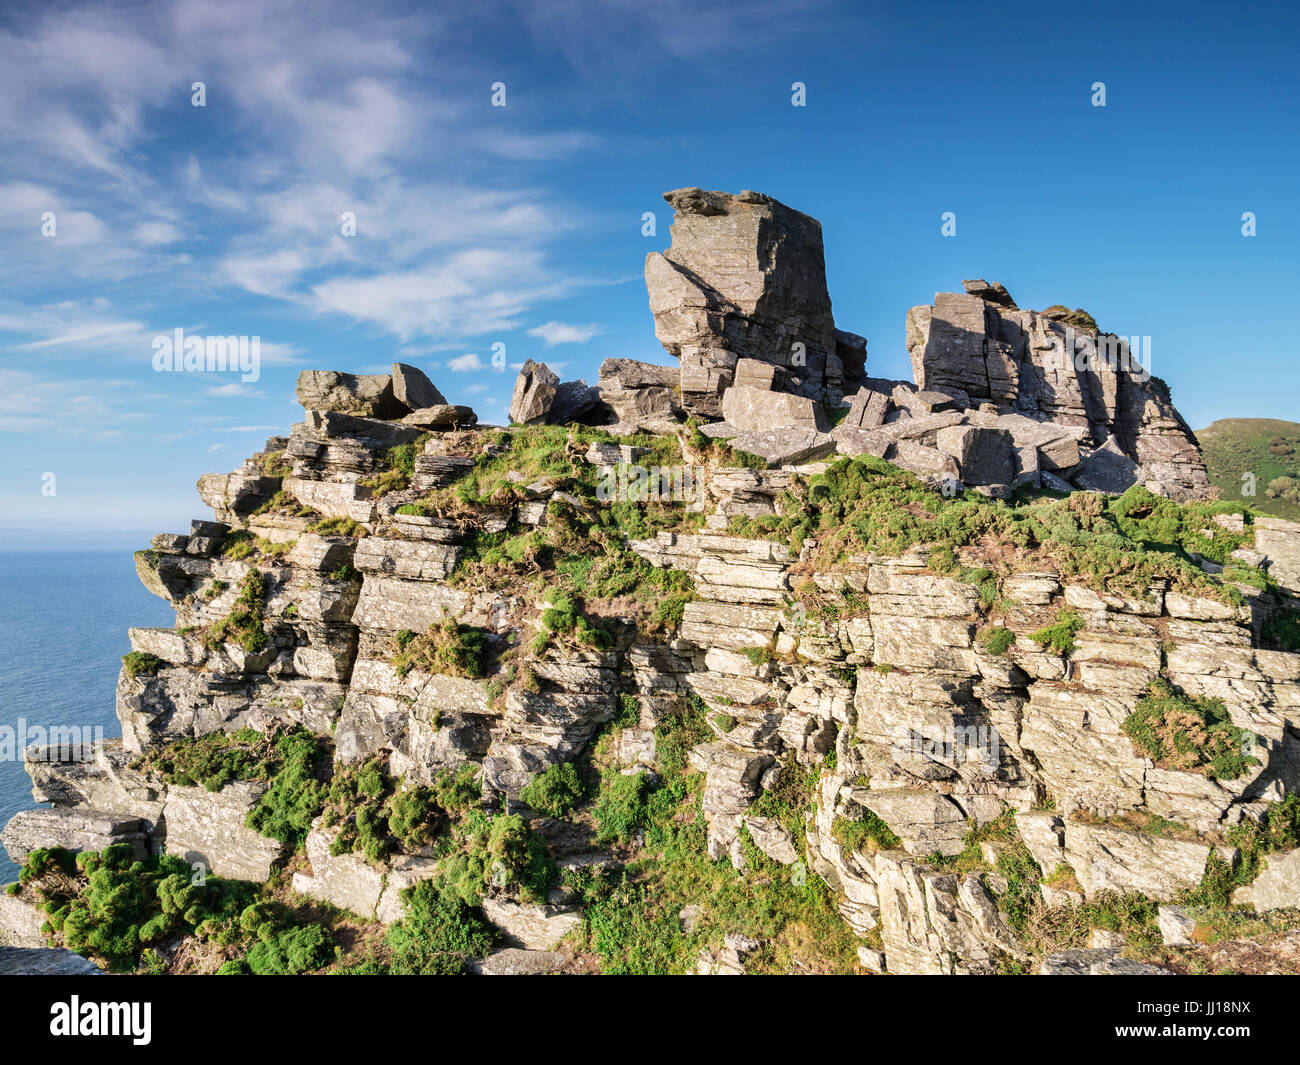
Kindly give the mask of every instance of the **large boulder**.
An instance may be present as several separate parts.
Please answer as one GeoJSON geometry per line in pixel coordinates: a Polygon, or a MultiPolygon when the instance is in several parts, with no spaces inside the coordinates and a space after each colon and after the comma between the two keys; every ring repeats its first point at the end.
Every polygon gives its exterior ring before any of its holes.
{"type": "Polygon", "coordinates": [[[296,392],[299,403],[309,410],[332,412],[369,418],[389,419],[401,417],[409,411],[408,407],[396,398],[392,375],[359,375],[335,371],[303,370],[298,377],[296,392]]]}
{"type": "Polygon", "coordinates": [[[1002,430],[964,425],[941,428],[936,435],[936,447],[956,459],[962,480],[968,484],[981,485],[1009,484],[1015,475],[1015,455],[1011,433],[1002,430]]]}
{"type": "Polygon", "coordinates": [[[512,424],[528,425],[545,423],[553,405],[560,382],[558,377],[545,363],[537,363],[530,359],[523,364],[516,382],[509,413],[512,424]]]}
{"type": "Polygon", "coordinates": [[[1235,891],[1232,897],[1233,903],[1248,905],[1260,912],[1283,908],[1300,908],[1300,849],[1270,854],[1264,858],[1262,871],[1252,883],[1235,891]]]}
{"type": "Polygon", "coordinates": [[[682,411],[678,401],[680,386],[680,368],[660,366],[628,359],[611,358],[601,363],[597,389],[600,400],[611,413],[616,431],[629,433],[641,431],[671,431],[681,419],[682,411]]]}
{"type": "Polygon", "coordinates": [[[792,428],[802,428],[825,432],[829,429],[821,404],[807,398],[789,393],[774,392],[750,385],[736,385],[725,391],[722,401],[722,412],[727,423],[742,431],[763,431],[792,428]]]}
{"type": "Polygon", "coordinates": [[[56,807],[48,809],[22,810],[13,816],[0,834],[0,839],[13,862],[22,863],[30,851],[46,847],[58,847],[73,851],[100,851],[109,846],[124,843],[132,847],[137,857],[143,858],[147,851],[147,836],[144,823],[138,817],[80,807],[56,807]]]}
{"type": "MultiPolygon", "coordinates": [[[[810,398],[837,403],[845,390],[845,373],[826,284],[821,225],[814,219],[757,192],[743,191],[737,195],[688,187],[664,194],[676,213],[669,250],[647,256],[645,274],[658,339],[681,364],[682,405],[689,413],[717,417],[722,393],[734,383],[736,364],[742,357],[755,359],[785,369],[787,389],[810,398]]],[[[848,351],[864,351],[852,346],[851,334],[843,334],[848,351]]]]}
{"type": "Polygon", "coordinates": [[[411,410],[416,411],[425,408],[445,405],[447,400],[422,371],[415,367],[399,362],[393,362],[392,369],[393,392],[397,401],[411,410]]]}
{"type": "Polygon", "coordinates": [[[471,427],[477,423],[477,415],[470,407],[443,403],[414,410],[402,419],[403,424],[422,429],[438,431],[471,427]]]}

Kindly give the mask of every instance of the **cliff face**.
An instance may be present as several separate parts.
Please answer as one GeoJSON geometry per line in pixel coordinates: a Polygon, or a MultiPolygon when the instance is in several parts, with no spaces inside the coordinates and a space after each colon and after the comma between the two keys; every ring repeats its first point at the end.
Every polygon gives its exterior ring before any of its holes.
{"type": "MultiPolygon", "coordinates": [[[[28,752],[35,797],[54,806],[17,815],[2,835],[16,861],[38,847],[172,854],[222,877],[262,884],[287,866],[293,892],[389,925],[405,917],[413,884],[444,884],[476,860],[486,864],[468,897],[507,944],[486,971],[617,966],[582,916],[613,897],[624,910],[654,886],[667,966],[722,973],[759,965],[808,969],[823,957],[792,930],[826,896],[859,968],[884,972],[1117,971],[1136,963],[1050,949],[1090,946],[1088,927],[1046,945],[1035,930],[1043,916],[1126,896],[1187,906],[1219,862],[1246,881],[1293,843],[1275,812],[1300,782],[1300,659],[1291,636],[1300,576],[1300,525],[1200,504],[1175,505],[1136,488],[1120,498],[954,498],[869,455],[833,464],[745,463],[715,435],[676,426],[674,412],[691,404],[685,343],[680,394],[658,369],[618,359],[586,407],[624,430],[638,413],[659,423],[658,435],[621,436],[581,425],[481,428],[410,366],[368,378],[317,370],[299,379],[305,418],[231,474],[202,477],[198,490],[218,518],[156,539],[136,560],[142,582],[177,609],[174,629],[135,629],[116,695],[123,736],[83,763],[28,752]],[[265,810],[284,772],[243,767],[203,786],[177,770],[177,751],[196,738],[279,736],[291,727],[327,753],[313,779],[343,781],[378,765],[400,794],[438,796],[425,838],[401,828],[393,805],[383,846],[367,850],[366,790],[303,805],[302,832],[267,834],[265,810]],[[707,877],[732,876],[752,893],[793,891],[795,917],[768,943],[712,890],[695,897],[654,873],[695,847],[707,877]],[[494,831],[519,812],[558,872],[524,891],[494,831]],[[569,765],[589,778],[564,804],[530,786],[569,765]],[[472,812],[445,797],[454,780],[473,783],[472,812]],[[646,473],[678,475],[656,494],[646,473]]],[[[865,379],[849,416],[926,430],[892,438],[885,453],[920,461],[943,440],[954,474],[1030,450],[1066,471],[1126,406],[1026,405],[1027,385],[1004,392],[1016,412],[960,407],[933,317],[914,343],[920,389],[884,389],[865,379]],[[1081,430],[1016,444],[1000,419],[1013,417],[1025,439],[1044,424],[1081,430]],[[952,389],[942,410],[906,406],[939,382],[952,389]]],[[[822,377],[802,377],[795,391],[729,383],[717,395],[729,417],[810,416],[809,424],[739,431],[829,436],[815,421],[833,374],[829,305],[763,290],[763,267],[742,282],[749,298],[656,305],[660,335],[686,321],[703,350],[733,351],[793,321],[817,333],[822,377]]],[[[730,218],[727,248],[770,245],[774,270],[816,276],[816,223],[768,200],[675,195],[693,243],[730,218]]],[[[42,941],[31,888],[0,898],[0,922],[15,939],[42,941]]],[[[542,423],[563,391],[532,366],[521,377],[516,399],[542,423]]],[[[735,276],[684,253],[663,265],[704,293],[723,291],[735,276]]],[[[964,376],[968,401],[998,403],[989,386],[964,376]]]]}

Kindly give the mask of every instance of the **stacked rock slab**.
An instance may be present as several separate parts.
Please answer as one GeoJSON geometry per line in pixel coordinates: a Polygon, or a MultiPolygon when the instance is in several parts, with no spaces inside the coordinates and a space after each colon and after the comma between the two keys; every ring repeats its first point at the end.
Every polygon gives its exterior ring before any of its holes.
{"type": "Polygon", "coordinates": [[[648,254],[644,272],[658,339],[680,363],[681,405],[691,414],[719,417],[722,393],[734,383],[739,359],[754,359],[786,371],[789,391],[819,401],[837,403],[845,390],[846,378],[862,372],[854,340],[846,334],[844,347],[853,366],[845,367],[828,296],[820,223],[760,193],[745,191],[738,195],[686,187],[663,195],[676,212],[670,249],[648,254]]]}
{"type": "Polygon", "coordinates": [[[1116,490],[1141,482],[1156,492],[1179,500],[1207,497],[1210,486],[1195,438],[1171,402],[1167,386],[1147,372],[1120,338],[1099,333],[1087,319],[1058,310],[1044,312],[1020,310],[1003,287],[979,280],[966,282],[964,293],[938,293],[932,305],[911,308],[907,318],[907,344],[917,388],[949,394],[964,408],[1019,414],[1038,422],[1078,429],[1087,449],[1076,464],[1083,487],[1116,490]],[[1089,461],[1088,451],[1112,443],[1112,448],[1094,464],[1089,461]]]}

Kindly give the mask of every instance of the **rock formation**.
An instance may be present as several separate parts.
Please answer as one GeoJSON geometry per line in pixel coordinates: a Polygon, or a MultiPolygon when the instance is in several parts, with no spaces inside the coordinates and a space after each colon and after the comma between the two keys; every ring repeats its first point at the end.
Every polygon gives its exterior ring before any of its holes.
{"type": "MultiPolygon", "coordinates": [[[[837,490],[823,460],[865,454],[988,497],[1106,477],[1107,492],[1140,482],[1178,498],[1204,494],[1194,443],[1160,387],[1126,372],[1050,371],[1044,360],[1061,323],[1049,313],[1020,312],[1003,287],[978,283],[909,315],[915,384],[865,378],[864,343],[833,328],[816,222],[763,196],[677,191],[673,249],[646,264],[657,331],[681,370],[607,359],[595,389],[525,363],[512,404],[513,429],[480,428],[412,366],[373,376],[307,370],[298,381],[305,418],[231,474],[202,477],[198,490],[217,517],[159,537],[136,557],[142,583],[176,609],[175,628],[134,630],[116,695],[122,735],[79,763],[26,752],[35,798],[52,806],[19,813],[2,834],[15,861],[39,847],[172,854],[220,876],[260,883],[291,862],[293,891],[387,925],[402,919],[410,887],[448,875],[436,851],[412,845],[372,855],[350,847],[343,824],[318,813],[298,850],[252,826],[271,782],[252,774],[209,791],[162,771],[157,756],[195,738],[301,729],[332,754],[325,778],[378,762],[406,790],[468,772],[490,824],[519,811],[540,831],[558,870],[600,879],[633,854],[646,866],[660,859],[632,832],[613,855],[576,815],[543,816],[525,790],[553,768],[594,758],[603,795],[630,777],[687,797],[707,857],[730,864],[760,892],[799,874],[821,877],[854,941],[857,970],[896,973],[1121,973],[1145,969],[1102,936],[1043,957],[1023,915],[1136,894],[1161,902],[1161,936],[1188,943],[1183,897],[1218,863],[1237,863],[1300,780],[1300,655],[1286,645],[1300,594],[1300,524],[1196,509],[1198,543],[1237,568],[1189,557],[1137,586],[1117,580],[1144,547],[1101,530],[1095,571],[1056,562],[1100,530],[1105,503],[1086,493],[1055,503],[1035,545],[975,536],[955,543],[921,490],[883,521],[849,510],[839,524],[875,544],[828,561],[819,551],[838,528],[790,529],[837,490]],[[1208,711],[1204,726],[1243,745],[1221,764],[1139,748],[1134,721],[1156,693],[1208,711]],[[648,525],[632,532],[617,527],[603,487],[652,462],[646,441],[619,443],[630,432],[652,432],[653,461],[693,467],[692,493],[639,498],[648,525]],[[904,513],[933,521],[934,538],[898,546],[890,520],[904,513]],[[533,468],[541,424],[569,424],[567,438],[533,468]],[[781,358],[797,342],[809,353],[797,372],[781,358]],[[715,419],[684,432],[684,417],[715,419]]],[[[475,973],[564,971],[589,898],[558,878],[536,899],[493,879],[478,904],[505,949],[466,964],[475,973]]],[[[749,930],[710,926],[709,900],[695,899],[679,920],[707,943],[684,967],[703,973],[742,972],[763,956],[749,930]]],[[[1267,908],[1296,903],[1295,851],[1274,852],[1239,901],[1267,908]]],[[[0,896],[0,928],[21,948],[48,941],[31,887],[0,896]]],[[[959,506],[1006,515],[1013,507],[981,500],[959,506]]]]}

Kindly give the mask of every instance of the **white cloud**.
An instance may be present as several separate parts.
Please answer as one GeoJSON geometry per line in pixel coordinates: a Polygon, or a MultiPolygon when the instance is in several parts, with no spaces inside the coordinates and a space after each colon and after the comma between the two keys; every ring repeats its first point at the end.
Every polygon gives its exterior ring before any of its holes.
{"type": "Polygon", "coordinates": [[[584,325],[568,324],[556,321],[549,321],[527,331],[527,335],[541,339],[548,348],[561,344],[572,343],[584,343],[603,332],[603,328],[595,323],[584,325]]]}
{"type": "Polygon", "coordinates": [[[478,371],[485,368],[484,364],[477,353],[469,353],[449,360],[446,365],[454,372],[465,372],[478,371]]]}
{"type": "Polygon", "coordinates": [[[242,383],[232,382],[225,384],[211,387],[207,391],[209,395],[220,397],[262,398],[267,394],[263,391],[242,383]]]}

